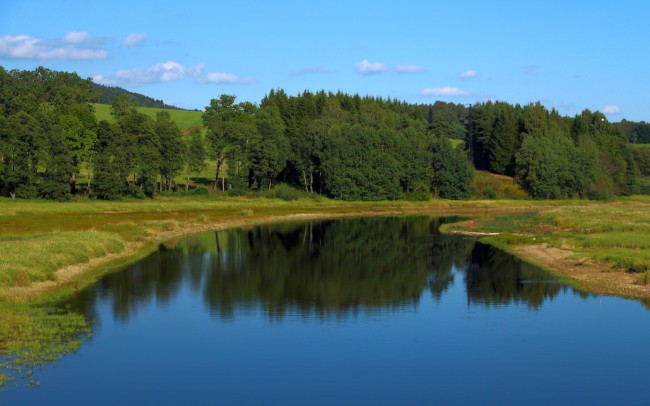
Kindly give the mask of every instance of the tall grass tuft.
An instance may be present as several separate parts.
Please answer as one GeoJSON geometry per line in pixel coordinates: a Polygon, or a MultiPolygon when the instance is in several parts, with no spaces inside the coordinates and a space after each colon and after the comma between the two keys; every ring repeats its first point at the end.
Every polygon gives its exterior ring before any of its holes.
{"type": "Polygon", "coordinates": [[[36,281],[54,280],[56,270],[66,266],[88,262],[91,258],[103,256],[110,253],[118,252],[124,249],[124,240],[114,233],[91,230],[84,231],[55,231],[38,235],[1,235],[0,240],[0,286],[27,286],[36,281]]]}

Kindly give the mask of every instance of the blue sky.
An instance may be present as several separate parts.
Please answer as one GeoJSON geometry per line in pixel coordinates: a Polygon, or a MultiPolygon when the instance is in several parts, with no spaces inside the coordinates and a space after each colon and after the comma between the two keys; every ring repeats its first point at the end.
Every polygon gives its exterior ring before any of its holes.
{"type": "Polygon", "coordinates": [[[8,69],[32,69],[38,66],[74,72],[102,83],[119,86],[186,108],[202,108],[221,93],[235,94],[239,100],[258,102],[271,88],[283,88],[290,94],[321,89],[389,97],[416,103],[433,103],[436,99],[466,104],[490,99],[522,104],[537,101],[571,116],[586,108],[605,112],[611,121],[623,119],[650,121],[650,30],[647,25],[650,3],[644,0],[594,1],[502,1],[498,0],[436,1],[240,1],[64,1],[0,0],[0,64],[8,69]]]}

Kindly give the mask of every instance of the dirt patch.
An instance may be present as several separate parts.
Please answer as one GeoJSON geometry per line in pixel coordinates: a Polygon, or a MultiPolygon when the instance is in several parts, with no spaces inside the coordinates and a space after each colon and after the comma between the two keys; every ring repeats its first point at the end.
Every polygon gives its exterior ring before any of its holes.
{"type": "Polygon", "coordinates": [[[634,284],[637,276],[621,270],[614,270],[602,264],[588,262],[576,256],[574,252],[567,250],[548,246],[544,244],[511,246],[510,248],[513,252],[524,259],[548,269],[558,274],[568,277],[577,282],[578,287],[594,293],[623,296],[637,298],[650,298],[650,286],[634,284]]]}

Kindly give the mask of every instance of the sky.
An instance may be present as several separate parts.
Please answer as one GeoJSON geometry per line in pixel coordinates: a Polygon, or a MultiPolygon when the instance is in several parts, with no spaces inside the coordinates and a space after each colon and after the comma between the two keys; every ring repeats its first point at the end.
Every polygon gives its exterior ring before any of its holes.
{"type": "Polygon", "coordinates": [[[650,2],[644,0],[592,1],[566,0],[511,1],[507,0],[423,1],[338,1],[164,1],[66,1],[0,0],[0,65],[7,69],[33,69],[39,66],[73,72],[101,83],[141,93],[180,107],[202,109],[222,93],[237,95],[237,101],[259,102],[271,89],[281,88],[291,95],[307,90],[340,91],[402,100],[414,103],[432,103],[438,100],[466,104],[494,100],[523,104],[537,101],[566,115],[576,115],[586,108],[604,112],[612,122],[624,119],[650,121],[650,30],[647,24],[650,2]]]}

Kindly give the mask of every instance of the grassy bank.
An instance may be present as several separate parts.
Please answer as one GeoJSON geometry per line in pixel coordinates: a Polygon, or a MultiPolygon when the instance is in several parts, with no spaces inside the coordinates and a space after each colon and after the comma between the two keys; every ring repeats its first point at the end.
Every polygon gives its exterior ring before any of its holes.
{"type": "Polygon", "coordinates": [[[593,292],[643,298],[650,298],[650,198],[646,197],[625,198],[609,203],[593,203],[576,206],[561,206],[534,212],[482,217],[449,226],[446,231],[467,233],[484,234],[483,241],[501,247],[572,279],[578,287],[593,292]]]}
{"type": "Polygon", "coordinates": [[[263,222],[328,217],[415,214],[466,214],[474,220],[450,227],[450,231],[490,232],[501,233],[493,238],[493,244],[513,247],[545,245],[577,255],[572,261],[582,262],[587,270],[591,266],[619,270],[640,280],[650,263],[650,199],[636,198],[613,202],[504,200],[458,201],[433,200],[425,202],[344,202],[325,199],[303,199],[292,201],[262,198],[246,199],[210,195],[163,197],[152,200],[109,202],[83,200],[70,203],[0,199],[0,302],[46,301],[61,297],[94,282],[99,276],[155,249],[160,242],[186,234],[214,229],[249,225],[263,222]]]}

